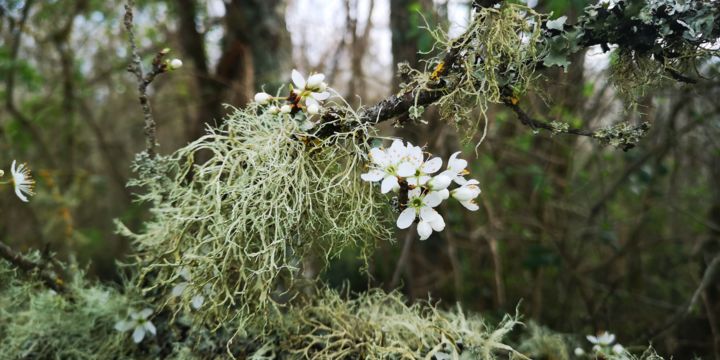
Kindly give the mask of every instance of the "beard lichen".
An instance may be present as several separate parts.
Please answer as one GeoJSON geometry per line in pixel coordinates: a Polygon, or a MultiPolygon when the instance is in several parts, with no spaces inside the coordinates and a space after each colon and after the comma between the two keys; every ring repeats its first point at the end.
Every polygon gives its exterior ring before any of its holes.
{"type": "MultiPolygon", "coordinates": [[[[120,333],[113,328],[121,313],[125,312],[131,304],[131,300],[123,294],[112,288],[88,284],[84,279],[84,275],[80,272],[70,281],[66,285],[71,292],[71,297],[49,290],[37,279],[21,279],[17,271],[0,259],[0,359],[123,359],[132,351],[127,348],[127,334],[120,333]]],[[[39,259],[39,254],[32,255],[39,259]]]]}
{"type": "Polygon", "coordinates": [[[324,359],[490,359],[499,358],[498,354],[511,354],[515,358],[526,358],[504,343],[505,336],[519,324],[516,317],[506,316],[497,327],[492,327],[478,316],[466,316],[458,306],[456,311],[441,311],[428,302],[423,302],[407,305],[401,295],[374,290],[349,300],[335,291],[327,288],[318,295],[314,303],[291,306],[283,314],[277,314],[277,322],[268,335],[266,340],[250,358],[262,359],[279,358],[324,359]]]}
{"type": "Polygon", "coordinates": [[[490,103],[501,104],[508,96],[518,96],[533,88],[533,84],[539,76],[535,72],[536,65],[544,56],[545,48],[541,40],[543,35],[542,24],[546,17],[521,4],[503,3],[499,8],[482,8],[476,13],[462,37],[453,40],[441,29],[429,31],[436,40],[435,48],[442,49],[444,54],[451,53],[457,54],[454,64],[445,64],[443,55],[430,59],[427,63],[430,68],[423,72],[415,70],[409,71],[408,76],[413,79],[404,85],[405,90],[411,89],[418,94],[423,91],[437,90],[439,81],[443,82],[442,89],[444,93],[437,103],[441,116],[461,128],[466,140],[472,140],[481,128],[485,136],[487,128],[486,112],[490,103]],[[453,67],[445,72],[446,67],[453,67]]]}
{"type": "Polygon", "coordinates": [[[142,177],[132,183],[145,189],[139,199],[151,202],[152,218],[138,234],[121,227],[121,232],[133,239],[141,272],[139,281],[146,295],[157,296],[177,310],[194,308],[193,314],[217,324],[235,319],[241,324],[255,316],[263,317],[272,305],[293,297],[293,280],[301,270],[303,259],[313,256],[328,260],[349,244],[369,248],[375,241],[391,238],[385,214],[387,207],[372,188],[362,183],[359,174],[367,153],[366,142],[371,130],[370,125],[361,126],[354,112],[348,109],[346,118],[338,121],[355,123],[350,130],[319,138],[300,129],[298,123],[287,116],[263,112],[257,104],[241,109],[233,109],[220,129],[211,129],[208,134],[167,157],[136,165],[142,177]],[[183,291],[170,297],[171,288],[183,282],[183,291]],[[194,160],[204,156],[209,159],[199,164],[194,160]]]}

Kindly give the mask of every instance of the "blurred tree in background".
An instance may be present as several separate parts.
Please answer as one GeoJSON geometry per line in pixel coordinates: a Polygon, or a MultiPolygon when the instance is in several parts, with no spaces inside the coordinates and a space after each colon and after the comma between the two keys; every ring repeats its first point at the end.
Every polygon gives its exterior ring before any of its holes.
{"type": "MultiPolygon", "coordinates": [[[[370,278],[357,270],[362,264],[353,250],[344,254],[321,276],[338,288],[348,283],[355,292],[375,287],[400,288],[410,300],[431,298],[447,308],[458,302],[466,309],[500,317],[518,307],[524,316],[563,334],[592,334],[609,329],[629,343],[652,343],[661,352],[682,359],[697,356],[720,359],[720,284],[717,271],[707,271],[720,252],[720,84],[716,79],[717,59],[700,64],[698,71],[704,78],[698,84],[657,86],[644,89],[635,102],[621,95],[607,74],[617,72],[618,53],[595,46],[572,56],[566,72],[556,67],[543,70],[542,94],[519,99],[532,115],[585,128],[598,128],[621,122],[653,124],[650,132],[637,146],[625,152],[582,137],[538,133],[520,123],[508,107],[489,107],[486,139],[464,142],[453,128],[440,123],[432,110],[425,114],[428,126],[385,126],[383,130],[412,141],[445,158],[458,149],[474,155],[470,167],[482,185],[481,211],[469,213],[452,203],[440,209],[449,226],[422,243],[411,232],[398,230],[396,244],[382,244],[369,266],[370,278]]],[[[133,78],[126,72],[128,52],[122,25],[122,3],[92,0],[0,0],[0,162],[5,165],[17,159],[32,165],[37,179],[37,196],[29,206],[20,206],[10,192],[0,193],[0,241],[19,250],[35,248],[67,258],[77,257],[98,279],[120,279],[114,262],[128,254],[127,240],[115,234],[115,217],[137,230],[148,215],[146,209],[133,202],[133,189],[127,187],[132,159],[143,148],[142,119],[133,78]]],[[[327,73],[329,83],[354,104],[371,104],[398,90],[404,80],[395,63],[406,63],[421,70],[426,66],[418,52],[436,52],[433,38],[424,26],[464,27],[470,15],[471,2],[450,0],[268,0],[139,1],[135,20],[141,55],[147,62],[164,46],[187,64],[181,70],[155,80],[149,95],[158,125],[160,153],[168,153],[204,135],[206,127],[221,125],[229,104],[236,108],[248,103],[258,88],[274,94],[292,68],[327,73]]],[[[539,0],[536,9],[575,20],[587,1],[539,0]]]]}

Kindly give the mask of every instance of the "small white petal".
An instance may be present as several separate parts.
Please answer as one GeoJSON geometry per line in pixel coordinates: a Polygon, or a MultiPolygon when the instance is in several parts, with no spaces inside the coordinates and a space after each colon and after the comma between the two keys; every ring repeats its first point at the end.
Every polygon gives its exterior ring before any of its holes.
{"type": "Polygon", "coordinates": [[[432,234],[433,230],[430,224],[430,222],[426,221],[420,221],[417,226],[417,231],[420,237],[420,240],[426,240],[432,234]]]}
{"type": "Polygon", "coordinates": [[[195,295],[192,299],[192,307],[196,309],[197,310],[198,309],[203,305],[204,301],[204,296],[203,296],[199,294],[197,295],[195,295]]]}
{"type": "Polygon", "coordinates": [[[385,174],[384,172],[376,169],[372,169],[366,173],[361,174],[361,179],[365,181],[374,182],[382,180],[385,174]]]}
{"type": "Polygon", "coordinates": [[[371,161],[381,167],[387,167],[390,163],[388,156],[384,151],[378,148],[372,148],[369,152],[369,156],[371,161]]]}
{"type": "Polygon", "coordinates": [[[430,207],[426,206],[425,206],[420,209],[420,211],[419,216],[421,220],[431,222],[436,220],[437,218],[441,218],[441,216],[437,211],[430,207]]]}
{"type": "Polygon", "coordinates": [[[297,70],[293,69],[291,74],[292,80],[294,84],[296,89],[304,89],[306,85],[306,83],[305,79],[297,70]]]}
{"type": "Polygon", "coordinates": [[[381,186],[381,194],[385,194],[400,187],[397,178],[394,176],[386,176],[383,180],[381,186]]]}
{"type": "Polygon", "coordinates": [[[406,208],[400,215],[397,220],[396,225],[401,229],[405,229],[411,226],[414,221],[416,217],[416,210],[413,208],[406,208]]]}
{"type": "Polygon", "coordinates": [[[291,106],[286,104],[287,105],[283,105],[280,109],[280,112],[286,114],[290,113],[292,111],[292,107],[291,106]]]}
{"type": "Polygon", "coordinates": [[[149,308],[144,308],[139,314],[141,318],[146,319],[151,315],[152,315],[153,311],[153,310],[149,308]]]}
{"type": "Polygon", "coordinates": [[[133,339],[135,343],[140,343],[143,339],[145,335],[145,331],[144,327],[140,326],[136,326],[134,331],[133,334],[133,339]]]}
{"type": "Polygon", "coordinates": [[[437,191],[433,191],[433,193],[437,193],[441,198],[443,200],[449,199],[450,193],[448,189],[442,189],[444,190],[437,191]]]}
{"type": "Polygon", "coordinates": [[[460,201],[460,204],[470,211],[477,211],[479,208],[479,206],[475,203],[473,199],[469,199],[471,200],[464,201],[460,201]]]}
{"type": "Polygon", "coordinates": [[[182,282],[174,286],[171,292],[171,297],[178,297],[182,295],[185,291],[189,284],[188,282],[182,282]]]}
{"type": "Polygon", "coordinates": [[[135,323],[130,321],[123,320],[117,322],[114,327],[117,331],[121,332],[125,332],[130,330],[131,329],[135,326],[135,323]]]}
{"type": "Polygon", "coordinates": [[[423,173],[428,174],[432,174],[438,171],[442,166],[442,159],[438,157],[436,157],[429,160],[423,164],[421,169],[423,173]]]}
{"type": "Polygon", "coordinates": [[[428,184],[433,191],[437,191],[445,189],[452,183],[452,178],[451,178],[447,176],[443,173],[440,174],[432,178],[428,183],[428,184]]]}
{"type": "Polygon", "coordinates": [[[408,162],[402,162],[398,167],[397,171],[397,175],[403,177],[410,177],[416,174],[417,168],[417,167],[412,164],[408,162]]]}
{"type": "Polygon", "coordinates": [[[330,93],[328,92],[322,92],[318,93],[311,93],[311,96],[316,99],[316,100],[321,101],[327,100],[330,96],[330,93]]]}
{"type": "Polygon", "coordinates": [[[320,109],[318,105],[314,104],[308,106],[307,109],[308,114],[312,115],[316,115],[319,113],[320,109]]]}
{"type": "Polygon", "coordinates": [[[154,335],[156,335],[156,328],[152,322],[148,321],[143,324],[143,325],[145,329],[146,330],[150,333],[154,335]]]}
{"type": "Polygon", "coordinates": [[[320,86],[323,82],[325,78],[325,75],[321,73],[317,73],[319,74],[314,74],[309,76],[307,80],[306,86],[313,89],[316,88],[320,87],[320,86]]]}
{"type": "Polygon", "coordinates": [[[616,354],[619,355],[624,353],[625,351],[624,347],[620,344],[616,344],[612,347],[612,351],[616,354]]]}
{"type": "Polygon", "coordinates": [[[590,343],[594,344],[598,344],[598,338],[595,336],[591,335],[587,335],[586,338],[590,343]]]}
{"type": "Polygon", "coordinates": [[[435,207],[439,205],[442,201],[443,199],[442,195],[438,192],[430,192],[425,196],[424,200],[424,204],[427,206],[431,207],[435,207]]]}
{"type": "Polygon", "coordinates": [[[441,216],[437,216],[434,220],[429,223],[432,227],[434,231],[439,232],[443,231],[446,225],[443,217],[441,216]]]}

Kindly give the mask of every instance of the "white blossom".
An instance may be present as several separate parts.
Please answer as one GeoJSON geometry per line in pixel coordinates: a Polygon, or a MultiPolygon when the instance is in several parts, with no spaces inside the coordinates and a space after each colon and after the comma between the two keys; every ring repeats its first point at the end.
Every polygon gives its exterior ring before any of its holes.
{"type": "Polygon", "coordinates": [[[580,347],[576,347],[574,350],[574,354],[579,357],[585,355],[585,351],[581,348],[580,347]]]}
{"type": "Polygon", "coordinates": [[[454,152],[450,157],[448,161],[447,170],[442,173],[451,178],[456,184],[461,185],[465,185],[468,181],[463,177],[469,173],[467,169],[467,161],[456,157],[461,153],[459,152],[454,152]]]}
{"type": "Polygon", "coordinates": [[[620,355],[624,353],[625,352],[625,348],[620,344],[615,344],[612,348],[613,353],[620,355]]]}
{"type": "Polygon", "coordinates": [[[436,192],[432,192],[424,194],[420,188],[414,188],[408,192],[408,200],[407,207],[400,215],[397,220],[396,224],[400,229],[404,229],[410,227],[417,217],[421,218],[417,229],[421,240],[427,239],[434,230],[439,232],[443,230],[445,226],[442,216],[433,208],[439,205],[443,200],[440,194],[436,192]]]}
{"type": "Polygon", "coordinates": [[[406,155],[403,162],[400,165],[398,169],[398,174],[403,177],[407,178],[408,185],[415,186],[423,186],[431,179],[431,175],[438,171],[442,165],[442,160],[438,156],[427,161],[423,161],[422,148],[411,145],[407,147],[406,155]]]}
{"type": "Polygon", "coordinates": [[[280,112],[280,108],[277,106],[273,105],[268,108],[268,112],[271,114],[276,114],[280,112]]]}
{"type": "Polygon", "coordinates": [[[478,186],[479,182],[473,179],[468,181],[460,187],[455,189],[450,192],[453,198],[457,200],[466,208],[471,211],[475,211],[479,209],[479,207],[474,200],[482,192],[478,186]]]}
{"type": "Polygon", "coordinates": [[[11,166],[12,182],[14,186],[15,193],[22,202],[28,202],[27,196],[33,196],[34,194],[33,188],[34,188],[35,181],[32,179],[30,171],[24,163],[19,165],[16,168],[16,162],[14,159],[11,166]]]}
{"type": "Polygon", "coordinates": [[[280,112],[284,114],[288,114],[292,111],[292,107],[290,105],[286,104],[280,107],[280,112]]]}
{"type": "Polygon", "coordinates": [[[608,346],[614,343],[616,338],[614,334],[613,334],[606,331],[601,334],[597,336],[589,335],[586,336],[587,340],[591,343],[597,345],[604,346],[608,346]]]}
{"type": "Polygon", "coordinates": [[[319,101],[324,101],[330,97],[330,93],[326,91],[327,89],[327,85],[324,81],[325,76],[322,74],[313,74],[306,80],[303,75],[296,70],[294,68],[291,75],[294,86],[294,90],[302,100],[306,99],[307,97],[311,97],[319,101]]]}
{"type": "Polygon", "coordinates": [[[148,318],[154,311],[148,307],[138,312],[131,311],[129,315],[130,319],[118,321],[115,325],[115,330],[122,332],[133,330],[133,341],[136,343],[140,343],[144,338],[147,332],[153,335],[156,335],[156,329],[152,322],[148,318]]]}
{"type": "Polygon", "coordinates": [[[384,194],[399,189],[398,174],[398,165],[402,162],[406,152],[406,148],[401,140],[395,140],[387,150],[383,150],[379,148],[374,148],[370,150],[369,156],[372,163],[372,167],[367,173],[361,174],[361,178],[366,181],[373,182],[382,181],[381,186],[381,192],[384,194]]]}

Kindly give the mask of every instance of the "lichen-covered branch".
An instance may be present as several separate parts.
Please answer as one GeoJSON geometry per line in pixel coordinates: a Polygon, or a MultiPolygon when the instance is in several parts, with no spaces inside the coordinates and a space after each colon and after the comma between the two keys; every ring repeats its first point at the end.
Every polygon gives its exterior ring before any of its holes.
{"type": "Polygon", "coordinates": [[[171,69],[171,65],[162,59],[171,51],[166,48],[158,52],[155,56],[152,62],[152,69],[147,73],[144,72],[142,62],[137,48],[133,23],[133,14],[134,0],[128,0],[125,6],[124,25],[128,34],[128,39],[130,54],[130,62],[127,71],[135,75],[138,85],[138,97],[143,112],[145,125],[144,130],[146,138],[146,150],[150,157],[155,157],[155,149],[157,145],[156,123],[152,114],[152,111],[147,92],[148,86],[152,83],[156,76],[171,69]]]}
{"type": "Polygon", "coordinates": [[[64,292],[66,290],[63,279],[52,271],[47,270],[43,264],[34,261],[16,252],[4,243],[0,242],[0,258],[4,259],[20,270],[30,273],[35,273],[42,281],[48,287],[58,292],[64,292]]]}
{"type": "MultiPolygon", "coordinates": [[[[400,92],[360,111],[360,118],[363,123],[377,124],[392,119],[406,120],[414,109],[462,101],[471,96],[478,98],[475,103],[485,107],[488,100],[508,105],[524,125],[537,129],[595,138],[627,150],[633,146],[636,135],[642,136],[647,130],[648,124],[616,126],[608,129],[594,130],[566,127],[560,123],[547,123],[534,119],[515,104],[509,102],[508,98],[516,98],[528,89],[527,85],[532,82],[533,72],[542,68],[554,66],[567,67],[571,55],[589,47],[599,45],[606,51],[614,44],[621,59],[612,70],[615,85],[621,96],[631,97],[664,78],[684,83],[696,83],[696,79],[684,74],[683,70],[692,69],[695,62],[716,54],[716,50],[706,48],[720,36],[720,5],[710,1],[697,1],[682,5],[669,1],[620,0],[612,7],[602,4],[588,6],[575,25],[565,24],[565,18],[550,20],[539,14],[527,11],[542,21],[542,28],[535,40],[538,48],[527,48],[534,54],[523,63],[514,58],[515,53],[500,53],[495,56],[507,62],[489,68],[485,63],[490,57],[485,48],[499,45],[484,38],[477,38],[483,33],[472,27],[484,17],[494,17],[495,23],[507,21],[503,16],[517,16],[517,4],[504,4],[500,1],[474,1],[475,21],[463,35],[447,43],[445,55],[429,61],[435,66],[432,72],[414,74],[415,81],[400,92]],[[490,84],[493,94],[488,94],[487,69],[497,69],[496,78],[508,83],[504,85],[490,84]],[[459,92],[458,87],[467,87],[459,92]]],[[[326,125],[318,134],[327,135],[339,130],[336,120],[340,114],[330,113],[324,117],[326,125]]]]}

